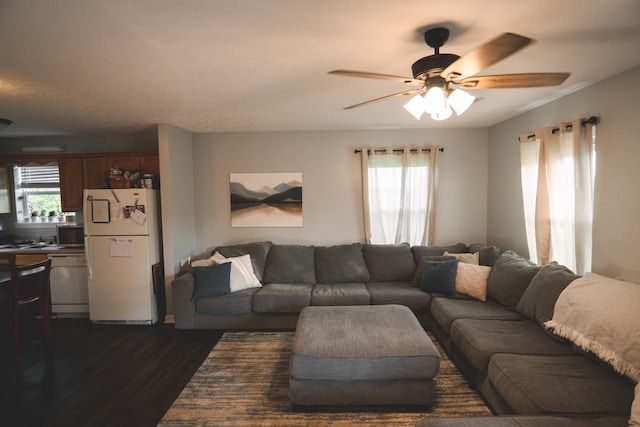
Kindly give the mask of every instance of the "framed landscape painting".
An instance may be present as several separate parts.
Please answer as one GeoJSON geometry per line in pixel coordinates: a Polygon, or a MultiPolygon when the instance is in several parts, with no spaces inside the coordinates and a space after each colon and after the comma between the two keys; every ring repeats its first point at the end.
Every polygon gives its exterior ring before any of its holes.
{"type": "Polygon", "coordinates": [[[303,223],[302,204],[302,173],[230,173],[230,191],[231,227],[302,227],[303,223]]]}

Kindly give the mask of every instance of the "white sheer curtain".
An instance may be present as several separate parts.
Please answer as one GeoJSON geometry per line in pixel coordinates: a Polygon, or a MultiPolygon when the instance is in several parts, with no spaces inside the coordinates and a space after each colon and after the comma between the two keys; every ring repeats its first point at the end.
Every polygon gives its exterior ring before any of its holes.
{"type": "Polygon", "coordinates": [[[437,171],[438,147],[430,147],[421,149],[361,149],[365,238],[367,243],[396,244],[407,242],[413,245],[433,245],[435,240],[435,212],[438,176],[437,171]]]}
{"type": "Polygon", "coordinates": [[[531,259],[542,265],[554,260],[580,274],[591,270],[593,202],[593,192],[595,173],[594,127],[590,124],[582,125],[582,119],[577,119],[570,123],[564,123],[556,128],[545,128],[537,130],[534,135],[524,135],[520,136],[522,186],[527,240],[531,259]]]}

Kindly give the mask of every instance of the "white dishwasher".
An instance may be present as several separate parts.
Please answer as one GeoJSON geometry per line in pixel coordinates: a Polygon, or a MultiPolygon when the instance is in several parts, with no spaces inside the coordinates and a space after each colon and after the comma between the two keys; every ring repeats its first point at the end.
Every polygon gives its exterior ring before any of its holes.
{"type": "Polygon", "coordinates": [[[87,276],[86,259],[84,254],[48,254],[48,258],[52,259],[52,267],[50,279],[51,287],[51,296],[52,312],[58,317],[89,317],[88,280],[87,276]]]}

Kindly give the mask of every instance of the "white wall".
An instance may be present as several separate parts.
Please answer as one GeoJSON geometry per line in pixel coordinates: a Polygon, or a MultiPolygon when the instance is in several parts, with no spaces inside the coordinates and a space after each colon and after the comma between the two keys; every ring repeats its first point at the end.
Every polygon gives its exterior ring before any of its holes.
{"type": "Polygon", "coordinates": [[[593,272],[640,283],[640,265],[637,261],[638,245],[640,238],[640,84],[640,66],[489,128],[488,240],[502,248],[510,248],[527,255],[521,194],[520,161],[518,135],[534,129],[549,126],[578,117],[600,116],[601,122],[597,129],[597,149],[593,249],[593,272]]]}
{"type": "Polygon", "coordinates": [[[158,125],[158,140],[161,180],[161,197],[164,271],[168,314],[172,317],[173,309],[173,302],[171,290],[171,283],[179,269],[180,261],[189,257],[195,252],[195,239],[193,175],[192,135],[184,130],[168,125],[158,125]]]}
{"type": "Polygon", "coordinates": [[[482,242],[486,241],[487,157],[488,136],[487,129],[436,130],[424,129],[398,130],[243,133],[214,133],[193,135],[195,201],[196,247],[201,250],[221,244],[263,240],[271,240],[278,243],[316,244],[323,245],[364,241],[361,183],[359,155],[354,154],[354,149],[362,146],[379,147],[391,147],[436,145],[446,148],[440,159],[440,195],[437,222],[436,243],[445,245],[459,242],[482,242]],[[303,228],[231,228],[230,223],[229,174],[238,172],[301,172],[303,177],[303,228]]]}

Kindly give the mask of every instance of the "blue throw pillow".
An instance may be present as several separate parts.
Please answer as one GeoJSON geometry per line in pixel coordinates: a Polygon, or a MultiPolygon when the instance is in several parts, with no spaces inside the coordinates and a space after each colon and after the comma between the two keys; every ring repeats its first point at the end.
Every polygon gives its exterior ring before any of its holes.
{"type": "Polygon", "coordinates": [[[192,300],[196,300],[205,297],[227,295],[231,293],[230,286],[230,281],[231,263],[227,262],[211,266],[203,267],[194,267],[193,272],[195,281],[194,288],[194,292],[192,296],[192,300]]]}
{"type": "Polygon", "coordinates": [[[422,277],[420,285],[420,289],[425,292],[443,294],[449,296],[455,296],[455,285],[457,272],[458,260],[454,259],[455,260],[441,261],[424,261],[422,277]]]}

